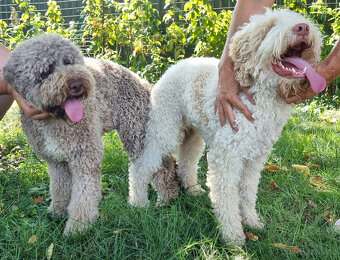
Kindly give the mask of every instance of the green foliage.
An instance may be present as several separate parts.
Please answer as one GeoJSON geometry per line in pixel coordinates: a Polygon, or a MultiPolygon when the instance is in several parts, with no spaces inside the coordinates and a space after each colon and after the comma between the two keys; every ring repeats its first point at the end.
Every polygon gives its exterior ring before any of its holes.
{"type": "MultiPolygon", "coordinates": [[[[124,2],[108,0],[84,0],[81,15],[82,24],[78,29],[74,22],[65,26],[57,1],[48,1],[48,11],[44,14],[38,12],[30,0],[12,0],[17,5],[13,7],[10,25],[0,20],[0,38],[4,44],[12,48],[23,40],[44,32],[56,32],[74,40],[79,46],[87,46],[86,52],[89,56],[93,56],[111,59],[133,70],[151,82],[155,82],[169,66],[178,60],[192,56],[206,56],[221,57],[231,18],[232,12],[224,10],[217,12],[213,10],[208,0],[191,0],[181,3],[174,0],[165,0],[164,15],[160,15],[158,10],[154,8],[150,0],[125,0],[124,2]]],[[[339,37],[340,31],[340,8],[330,9],[324,0],[317,0],[310,5],[308,1],[284,0],[284,7],[306,14],[319,25],[324,34],[324,47],[322,53],[322,58],[326,57],[339,37]]],[[[339,90],[331,87],[329,92],[321,95],[327,97],[321,102],[328,102],[338,95],[339,90]]],[[[334,83],[339,85],[340,79],[334,83]]],[[[336,103],[340,99],[335,99],[336,103]]]]}
{"type": "Polygon", "coordinates": [[[11,23],[9,24],[2,20],[0,22],[0,38],[5,45],[12,49],[23,40],[33,37],[39,34],[47,32],[50,33],[58,33],[70,38],[75,35],[76,28],[74,27],[74,23],[71,23],[68,28],[64,28],[64,20],[61,16],[60,6],[59,8],[56,1],[49,0],[47,4],[48,5],[48,9],[44,15],[37,11],[35,6],[30,3],[30,0],[12,0],[17,6],[12,7],[11,16],[11,23]]]}

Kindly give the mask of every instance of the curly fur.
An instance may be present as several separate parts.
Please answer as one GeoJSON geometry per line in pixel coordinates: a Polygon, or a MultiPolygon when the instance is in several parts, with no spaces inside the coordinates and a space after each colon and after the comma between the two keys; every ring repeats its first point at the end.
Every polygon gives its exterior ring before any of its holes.
{"type": "MultiPolygon", "coordinates": [[[[31,105],[51,114],[51,118],[46,120],[33,120],[23,113],[21,115],[23,129],[26,134],[31,145],[38,155],[47,162],[50,179],[50,189],[52,200],[49,210],[53,213],[58,214],[68,213],[69,217],[64,231],[65,235],[83,230],[98,217],[98,204],[101,197],[101,163],[103,156],[103,147],[101,137],[104,132],[116,129],[131,160],[134,161],[142,151],[145,137],[145,130],[149,107],[149,100],[151,85],[126,68],[107,60],[84,58],[78,48],[68,40],[58,35],[46,34],[31,39],[24,42],[13,51],[4,70],[4,76],[14,87],[17,92],[31,105]],[[81,98],[84,109],[84,117],[79,123],[72,123],[66,116],[61,104],[70,98],[81,98]],[[81,82],[82,88],[80,92],[75,95],[71,90],[72,82],[81,82]]],[[[161,167],[154,181],[156,189],[160,190],[161,198],[166,201],[177,195],[178,187],[176,179],[174,160],[170,157],[166,157],[162,160],[165,167],[161,167]]]]}
{"type": "Polygon", "coordinates": [[[168,153],[177,153],[179,177],[186,187],[191,187],[200,190],[196,175],[197,165],[206,143],[208,150],[208,169],[207,184],[210,190],[210,198],[218,220],[221,224],[221,232],[224,239],[240,245],[245,241],[241,220],[244,219],[249,226],[260,228],[262,225],[255,209],[257,189],[261,170],[289,115],[292,107],[284,102],[278,95],[278,91],[289,92],[304,83],[305,79],[287,79],[280,76],[273,71],[271,63],[281,58],[287,49],[299,41],[293,32],[294,25],[302,22],[308,24],[310,29],[307,41],[312,45],[301,54],[310,63],[315,63],[319,59],[321,44],[321,35],[317,27],[303,17],[288,10],[272,11],[268,10],[266,14],[253,16],[248,24],[235,34],[229,51],[235,64],[236,75],[241,84],[250,86],[249,91],[254,94],[256,105],[252,105],[242,93],[240,97],[250,110],[255,119],[254,123],[249,122],[238,110],[234,111],[239,130],[235,135],[228,124],[221,128],[218,117],[214,112],[214,102],[216,97],[218,82],[218,60],[214,58],[192,58],[184,60],[169,68],[151,91],[151,106],[144,149],[140,157],[130,165],[129,185],[130,183],[129,200],[133,206],[144,206],[148,204],[147,191],[149,182],[161,163],[161,158],[168,153]]]}

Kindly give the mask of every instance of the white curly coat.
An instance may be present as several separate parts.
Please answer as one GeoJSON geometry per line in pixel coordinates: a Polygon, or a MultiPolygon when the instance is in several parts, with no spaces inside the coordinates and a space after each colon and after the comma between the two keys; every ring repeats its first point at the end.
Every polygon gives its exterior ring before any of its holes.
{"type": "Polygon", "coordinates": [[[221,232],[224,239],[240,245],[244,243],[245,237],[241,222],[243,218],[248,225],[259,228],[263,227],[255,209],[260,173],[272,148],[289,116],[292,107],[284,102],[278,95],[278,91],[285,93],[300,86],[306,80],[286,79],[276,74],[271,67],[271,63],[275,58],[279,59],[286,50],[298,40],[292,29],[297,23],[307,23],[310,28],[309,38],[312,47],[302,52],[302,57],[310,63],[315,63],[319,59],[321,44],[321,35],[317,27],[300,15],[287,10],[273,11],[267,10],[266,14],[253,16],[249,24],[245,25],[233,38],[230,53],[234,61],[238,80],[244,85],[251,84],[249,91],[254,94],[256,105],[252,105],[242,93],[240,97],[252,112],[255,122],[251,124],[238,110],[234,111],[239,130],[235,135],[229,125],[221,127],[218,118],[214,113],[214,102],[217,94],[218,78],[218,60],[214,58],[188,58],[169,68],[151,91],[151,104],[145,146],[142,154],[130,167],[129,182],[130,186],[129,197],[130,203],[135,206],[144,206],[148,204],[147,191],[151,178],[160,165],[162,157],[170,153],[177,152],[178,174],[184,187],[194,194],[202,190],[197,183],[196,171],[198,162],[206,145],[208,150],[208,167],[207,184],[210,190],[210,196],[213,207],[221,226],[221,232]]]}

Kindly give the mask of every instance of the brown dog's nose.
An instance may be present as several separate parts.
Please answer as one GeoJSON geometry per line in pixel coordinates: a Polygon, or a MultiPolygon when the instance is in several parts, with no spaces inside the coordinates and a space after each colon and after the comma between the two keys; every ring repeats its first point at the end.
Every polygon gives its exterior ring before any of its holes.
{"type": "Polygon", "coordinates": [[[70,93],[75,96],[75,95],[79,95],[82,94],[82,93],[84,89],[83,83],[80,81],[73,81],[75,82],[70,82],[68,83],[69,87],[70,93]]]}
{"type": "Polygon", "coordinates": [[[308,36],[309,32],[310,29],[308,24],[304,23],[300,23],[296,25],[295,25],[293,29],[293,31],[296,35],[301,36],[308,36]]]}

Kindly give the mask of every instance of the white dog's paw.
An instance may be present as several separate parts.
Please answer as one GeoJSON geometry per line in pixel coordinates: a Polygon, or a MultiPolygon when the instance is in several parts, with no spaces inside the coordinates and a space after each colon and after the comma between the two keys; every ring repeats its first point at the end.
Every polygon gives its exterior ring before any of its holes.
{"type": "Polygon", "coordinates": [[[257,214],[253,215],[244,216],[244,220],[246,224],[247,225],[253,228],[256,228],[261,229],[265,226],[264,225],[260,220],[260,219],[257,214]]]}
{"type": "Polygon", "coordinates": [[[135,197],[131,198],[130,196],[129,201],[130,205],[134,207],[146,207],[149,205],[149,201],[148,199],[144,200],[146,199],[139,199],[135,197]]]}
{"type": "Polygon", "coordinates": [[[189,187],[187,190],[188,194],[192,196],[197,196],[202,194],[206,191],[198,184],[197,185],[189,187]]]}
{"type": "Polygon", "coordinates": [[[82,222],[78,220],[70,219],[69,219],[66,224],[66,226],[63,233],[65,237],[66,236],[73,235],[77,233],[78,232],[82,232],[89,228],[90,224],[88,223],[82,222]]]}
{"type": "Polygon", "coordinates": [[[229,244],[237,246],[243,246],[245,244],[246,238],[246,237],[243,231],[239,232],[235,232],[229,233],[223,235],[224,239],[225,240],[227,244],[229,244]]]}

